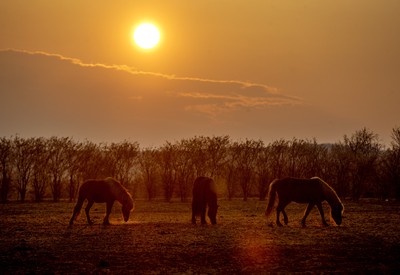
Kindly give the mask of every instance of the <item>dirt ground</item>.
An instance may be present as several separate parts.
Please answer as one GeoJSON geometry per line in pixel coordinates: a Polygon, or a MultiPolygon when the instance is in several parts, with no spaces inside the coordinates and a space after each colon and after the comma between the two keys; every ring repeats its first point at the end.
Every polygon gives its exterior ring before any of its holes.
{"type": "Polygon", "coordinates": [[[369,201],[363,200],[359,203],[345,202],[345,214],[342,226],[322,227],[317,209],[312,210],[306,228],[300,227],[300,220],[305,206],[293,203],[288,206],[289,225],[280,228],[272,224],[275,214],[268,222],[264,216],[265,203],[254,199],[246,202],[239,200],[219,200],[218,225],[195,226],[190,223],[190,203],[153,201],[136,201],[136,208],[127,224],[123,222],[119,203],[115,204],[110,220],[113,225],[105,226],[101,224],[105,209],[104,205],[98,204],[92,208],[92,217],[95,222],[92,226],[87,225],[84,213],[72,227],[67,226],[74,204],[65,202],[57,203],[11,203],[0,205],[0,274],[29,273],[34,274],[63,273],[126,274],[243,274],[308,272],[317,273],[326,272],[361,273],[395,273],[400,271],[400,204],[392,202],[369,201]]]}

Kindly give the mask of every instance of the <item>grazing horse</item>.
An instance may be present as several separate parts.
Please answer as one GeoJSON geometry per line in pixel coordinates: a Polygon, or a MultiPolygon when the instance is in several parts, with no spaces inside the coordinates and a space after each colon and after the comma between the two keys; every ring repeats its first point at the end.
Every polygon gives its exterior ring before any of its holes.
{"type": "Polygon", "coordinates": [[[277,193],[279,202],[276,211],[276,222],[278,226],[282,226],[279,217],[281,211],[284,217],[284,221],[287,226],[288,222],[288,218],[284,209],[291,201],[299,203],[308,203],[308,204],[301,222],[302,226],[305,226],[306,219],[313,207],[316,205],[322,218],[322,223],[327,226],[328,225],[325,220],[322,206],[322,202],[326,200],[329,204],[331,209],[331,216],[337,225],[342,224],[342,216],[344,209],[344,207],[336,193],[328,184],[318,177],[314,177],[310,179],[287,178],[274,180],[270,185],[268,196],[268,203],[265,214],[268,217],[272,211],[277,193]]]}
{"type": "Polygon", "coordinates": [[[106,203],[107,208],[106,211],[106,216],[104,217],[103,224],[105,225],[109,225],[109,216],[111,212],[115,200],[119,201],[122,205],[122,211],[125,222],[127,222],[129,218],[130,213],[133,208],[133,201],[131,196],[125,187],[123,187],[121,183],[112,178],[107,178],[103,180],[88,180],[84,182],[81,186],[79,190],[79,195],[77,203],[74,209],[73,214],[70,220],[70,224],[71,226],[79,214],[83,204],[86,199],[88,200],[87,207],[86,205],[85,211],[88,223],[93,224],[90,218],[89,213],[90,209],[94,203],[106,203]]]}
{"type": "Polygon", "coordinates": [[[217,203],[217,199],[216,186],[214,182],[211,178],[205,177],[198,177],[194,182],[193,188],[192,211],[192,223],[196,225],[196,216],[200,215],[201,219],[201,224],[206,224],[205,213],[206,215],[206,209],[208,205],[208,216],[212,224],[216,224],[216,216],[218,207],[217,203]]]}

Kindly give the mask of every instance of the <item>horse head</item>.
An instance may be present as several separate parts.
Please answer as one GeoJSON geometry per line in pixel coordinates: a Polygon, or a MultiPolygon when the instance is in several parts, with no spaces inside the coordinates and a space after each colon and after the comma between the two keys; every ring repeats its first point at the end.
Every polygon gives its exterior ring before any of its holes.
{"type": "Polygon", "coordinates": [[[133,208],[133,202],[131,201],[127,201],[123,204],[122,209],[122,211],[125,223],[126,222],[129,220],[130,213],[133,208]]]}
{"type": "Polygon", "coordinates": [[[341,203],[331,208],[331,216],[337,225],[340,225],[342,222],[342,216],[344,209],[343,205],[341,203]]]}
{"type": "Polygon", "coordinates": [[[208,215],[212,224],[216,224],[217,222],[216,223],[216,218],[218,207],[218,205],[214,204],[216,205],[211,205],[209,206],[208,215]]]}

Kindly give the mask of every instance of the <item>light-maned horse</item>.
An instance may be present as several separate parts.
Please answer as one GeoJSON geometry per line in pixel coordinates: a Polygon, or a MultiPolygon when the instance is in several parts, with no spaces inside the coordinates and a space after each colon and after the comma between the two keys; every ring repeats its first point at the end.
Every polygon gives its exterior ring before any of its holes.
{"type": "Polygon", "coordinates": [[[196,225],[196,216],[200,215],[201,224],[206,224],[206,220],[205,218],[207,205],[208,207],[208,216],[212,224],[216,224],[216,218],[218,206],[217,203],[217,195],[215,182],[211,178],[205,177],[199,177],[195,179],[193,187],[192,210],[192,223],[196,225]]]}
{"type": "Polygon", "coordinates": [[[85,209],[88,224],[93,224],[90,218],[89,212],[94,203],[106,203],[106,214],[103,220],[103,225],[110,225],[109,216],[111,212],[113,205],[116,200],[122,204],[122,211],[125,222],[127,222],[129,218],[130,213],[134,206],[132,197],[127,190],[121,183],[116,180],[112,178],[107,178],[103,180],[88,180],[84,182],[81,186],[79,190],[79,195],[78,200],[75,207],[74,206],[73,214],[70,220],[70,225],[72,225],[75,220],[78,216],[85,200],[89,200],[85,209]]]}
{"type": "Polygon", "coordinates": [[[288,178],[274,180],[270,185],[268,195],[268,202],[265,214],[268,217],[272,212],[277,193],[279,202],[276,209],[276,223],[278,226],[282,226],[279,216],[281,211],[284,217],[284,223],[288,225],[288,218],[284,209],[292,201],[299,203],[308,203],[307,207],[301,221],[302,226],[305,226],[306,219],[313,207],[317,206],[324,225],[328,225],[325,219],[322,207],[322,202],[326,200],[329,204],[331,209],[331,216],[337,225],[342,224],[342,215],[345,208],[333,188],[328,185],[325,181],[317,177],[314,177],[310,179],[288,178]]]}

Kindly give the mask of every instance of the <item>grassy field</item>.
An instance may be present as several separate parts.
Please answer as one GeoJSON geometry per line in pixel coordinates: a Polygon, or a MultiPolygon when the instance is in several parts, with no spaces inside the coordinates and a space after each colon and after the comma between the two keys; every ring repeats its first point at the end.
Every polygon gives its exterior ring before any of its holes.
{"type": "Polygon", "coordinates": [[[317,209],[311,211],[306,228],[300,227],[300,220],[305,206],[293,203],[288,206],[289,225],[281,228],[271,225],[275,215],[268,221],[264,217],[265,202],[250,200],[246,202],[239,200],[219,200],[218,225],[195,226],[190,223],[190,203],[153,201],[149,202],[139,200],[129,222],[123,223],[119,203],[115,204],[110,220],[113,225],[105,226],[101,224],[104,214],[105,206],[97,203],[92,209],[92,218],[96,223],[91,226],[87,225],[83,214],[72,227],[67,226],[74,204],[65,202],[57,203],[12,203],[0,205],[0,274],[17,273],[79,273],[192,274],[226,274],[276,272],[333,272],[392,273],[400,271],[400,204],[374,201],[344,202],[346,209],[342,226],[322,227],[317,209]]]}

